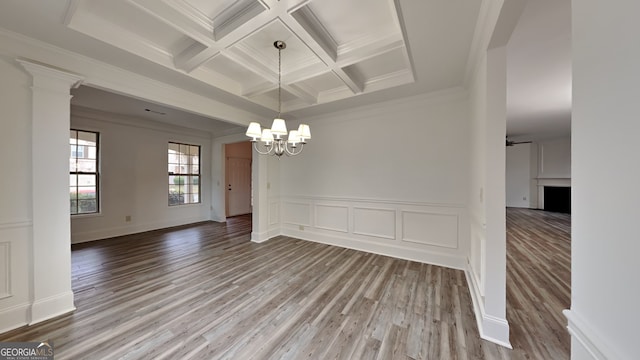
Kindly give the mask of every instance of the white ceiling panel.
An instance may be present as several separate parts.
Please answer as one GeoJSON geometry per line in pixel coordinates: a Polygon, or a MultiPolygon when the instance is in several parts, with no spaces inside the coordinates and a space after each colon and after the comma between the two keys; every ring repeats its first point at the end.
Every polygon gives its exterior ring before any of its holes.
{"type": "Polygon", "coordinates": [[[236,0],[178,0],[176,3],[183,2],[200,12],[205,16],[211,19],[215,18],[223,12],[224,10],[229,8],[233,5],[239,2],[236,0]]]}
{"type": "Polygon", "coordinates": [[[282,52],[282,73],[287,74],[308,66],[311,66],[320,62],[316,55],[289,29],[280,20],[276,20],[256,32],[232,47],[243,52],[248,56],[253,58],[269,68],[273,73],[277,75],[278,69],[278,51],[273,44],[276,40],[285,41],[287,47],[282,52]]]}
{"type": "Polygon", "coordinates": [[[253,71],[246,71],[248,69],[222,54],[220,54],[212,59],[204,65],[205,68],[227,78],[228,80],[250,88],[266,81],[264,77],[253,71]]]}
{"type": "Polygon", "coordinates": [[[397,18],[394,18],[390,3],[388,1],[354,0],[347,1],[341,0],[323,0],[309,3],[308,7],[318,20],[326,29],[338,46],[351,43],[371,42],[380,34],[400,33],[400,29],[397,23],[397,18]]]}
{"type": "Polygon", "coordinates": [[[400,49],[397,49],[363,61],[353,65],[349,68],[354,68],[360,76],[362,76],[365,82],[378,77],[388,75],[390,76],[403,70],[407,69],[404,52],[400,49]]]}
{"type": "Polygon", "coordinates": [[[318,76],[308,79],[303,83],[308,86],[318,92],[326,91],[338,88],[344,88],[345,86],[343,82],[332,72],[328,72],[318,76]]]}

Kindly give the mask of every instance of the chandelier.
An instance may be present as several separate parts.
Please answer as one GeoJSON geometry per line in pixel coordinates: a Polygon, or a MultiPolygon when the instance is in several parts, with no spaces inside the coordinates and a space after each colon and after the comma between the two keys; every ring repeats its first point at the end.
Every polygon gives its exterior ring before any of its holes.
{"type": "Polygon", "coordinates": [[[281,51],[286,48],[286,42],[277,40],[273,44],[278,51],[278,117],[274,119],[270,129],[262,129],[260,124],[256,122],[251,122],[246,132],[246,136],[250,137],[254,148],[259,154],[266,155],[274,155],[279,158],[284,154],[291,156],[300,154],[306,141],[311,138],[309,125],[301,124],[297,130],[291,130],[287,137],[287,129],[285,120],[281,118],[281,51]]]}

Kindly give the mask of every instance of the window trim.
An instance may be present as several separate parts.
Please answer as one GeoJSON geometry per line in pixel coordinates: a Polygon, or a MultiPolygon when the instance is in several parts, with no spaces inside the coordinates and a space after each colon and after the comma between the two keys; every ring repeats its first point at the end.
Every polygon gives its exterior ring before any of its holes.
{"type": "MultiPolygon", "coordinates": [[[[74,217],[80,217],[100,215],[101,213],[101,186],[100,155],[100,132],[96,131],[78,129],[74,128],[70,128],[70,131],[72,131],[95,134],[96,140],[95,172],[79,171],[72,171],[69,168],[69,175],[95,175],[95,181],[96,207],[95,211],[89,212],[80,212],[72,213],[70,208],[70,215],[74,217]]],[[[79,208],[77,202],[76,204],[76,212],[79,208]]],[[[76,134],[76,142],[78,139],[77,132],[76,134]]],[[[76,189],[80,186],[76,183],[76,189]]],[[[71,159],[71,152],[69,155],[69,159],[71,159]]],[[[76,151],[76,161],[78,159],[76,151]]],[[[76,201],[79,199],[76,196],[76,201]]]]}
{"type": "MultiPolygon", "coordinates": [[[[167,167],[177,164],[170,162],[169,155],[169,151],[171,151],[171,145],[177,145],[179,149],[180,146],[197,147],[198,151],[198,162],[197,166],[198,172],[191,172],[194,164],[189,161],[186,165],[190,172],[178,172],[168,171],[167,184],[167,199],[169,208],[173,207],[187,205],[197,205],[202,204],[202,145],[175,141],[168,141],[167,148],[167,167]],[[186,177],[195,177],[198,179],[197,184],[197,188],[198,202],[183,202],[171,203],[171,186],[176,184],[172,184],[170,180],[172,176],[177,177],[183,176],[186,177]]],[[[190,195],[197,194],[193,192],[185,193],[190,195]]],[[[189,186],[193,186],[196,184],[186,184],[189,186]]],[[[192,155],[186,154],[188,158],[192,155]]],[[[180,165],[180,162],[176,163],[180,165]]]]}

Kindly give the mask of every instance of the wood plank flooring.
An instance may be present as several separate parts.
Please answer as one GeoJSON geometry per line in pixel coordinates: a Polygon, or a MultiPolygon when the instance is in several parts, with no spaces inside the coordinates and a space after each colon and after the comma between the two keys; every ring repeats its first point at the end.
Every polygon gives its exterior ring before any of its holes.
{"type": "MultiPolygon", "coordinates": [[[[262,245],[249,242],[250,217],[229,218],[227,224],[205,223],[133,235],[73,246],[73,286],[77,311],[37,325],[0,334],[0,341],[26,341],[53,340],[57,359],[507,359],[545,358],[538,355],[555,354],[554,343],[544,345],[549,333],[512,326],[512,343],[516,349],[510,351],[480,339],[478,333],[464,272],[278,236],[262,245]],[[546,353],[540,349],[551,345],[546,353]]],[[[507,295],[519,304],[508,310],[514,321],[525,319],[528,310],[535,309],[542,324],[559,319],[550,309],[560,300],[537,304],[530,289],[513,288],[507,295]]],[[[535,275],[519,274],[527,282],[535,275]]],[[[517,230],[515,236],[525,235],[526,230],[517,230]]]]}
{"type": "Polygon", "coordinates": [[[507,208],[507,318],[510,324],[510,336],[515,355],[525,358],[562,360],[570,358],[570,337],[566,327],[567,321],[561,311],[570,307],[571,231],[571,216],[567,214],[515,208],[507,208]]]}

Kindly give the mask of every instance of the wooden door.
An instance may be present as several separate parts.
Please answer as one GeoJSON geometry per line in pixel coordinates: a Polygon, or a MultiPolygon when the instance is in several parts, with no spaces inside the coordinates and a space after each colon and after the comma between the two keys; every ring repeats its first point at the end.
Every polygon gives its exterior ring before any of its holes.
{"type": "Polygon", "coordinates": [[[233,216],[251,213],[251,159],[227,157],[226,162],[226,196],[227,212],[226,216],[233,216]]]}

